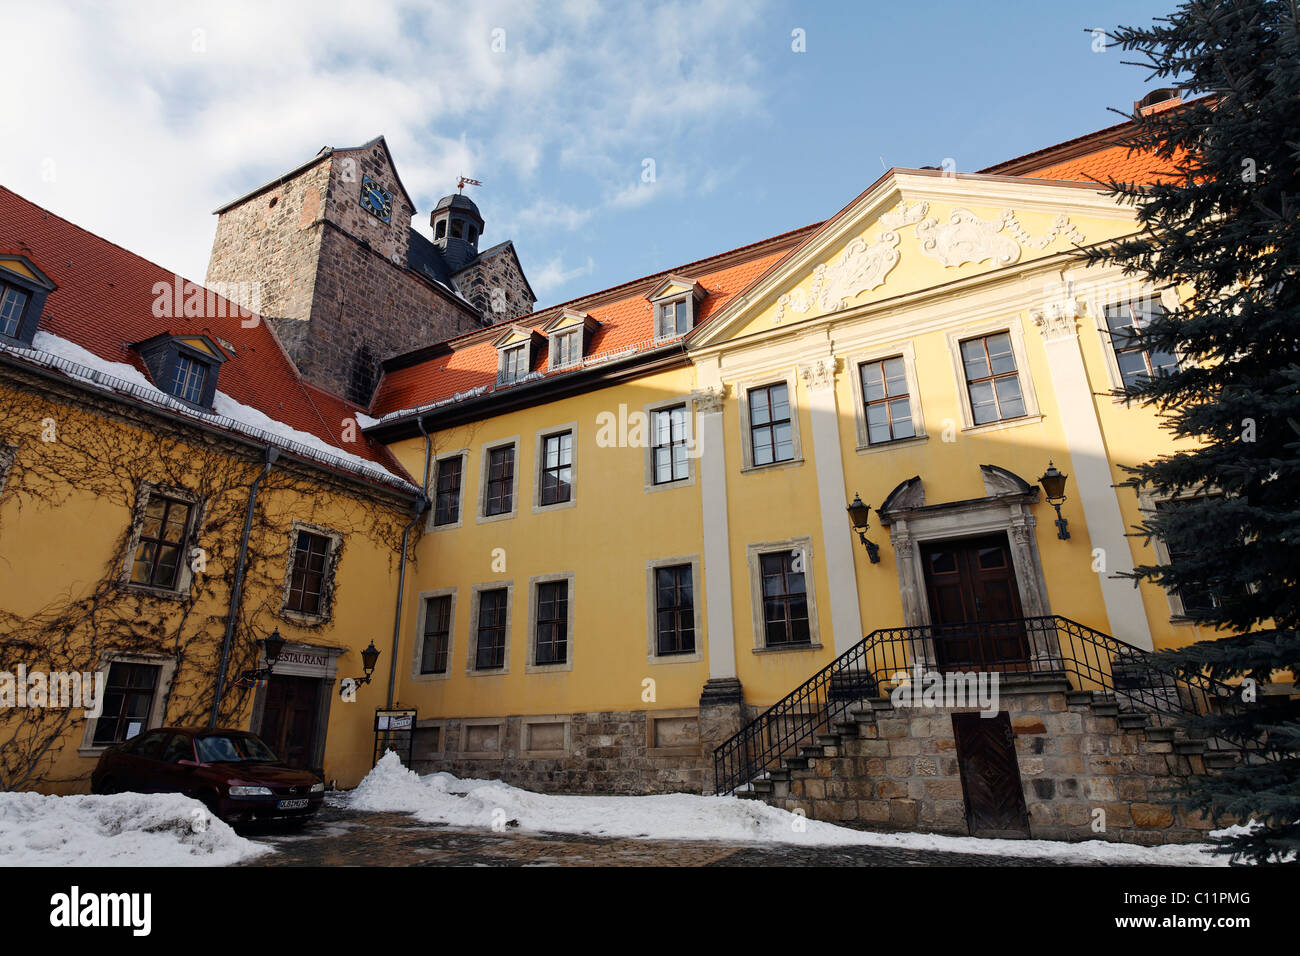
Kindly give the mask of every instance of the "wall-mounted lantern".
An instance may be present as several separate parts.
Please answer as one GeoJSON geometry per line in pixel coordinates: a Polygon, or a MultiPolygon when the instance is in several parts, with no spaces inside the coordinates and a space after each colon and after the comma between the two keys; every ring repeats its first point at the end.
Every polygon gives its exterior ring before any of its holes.
{"type": "Polygon", "coordinates": [[[362,684],[370,684],[380,653],[371,639],[367,648],[361,652],[364,676],[344,679],[341,683],[340,692],[344,694],[362,684]]]}
{"type": "Polygon", "coordinates": [[[1061,516],[1061,506],[1067,499],[1065,488],[1068,476],[1058,471],[1050,459],[1047,471],[1038,479],[1044,490],[1047,502],[1053,506],[1057,515],[1055,523],[1058,529],[1058,538],[1063,540],[1071,538],[1067,529],[1068,521],[1061,516]]]}
{"type": "Polygon", "coordinates": [[[276,627],[269,636],[257,642],[261,645],[266,666],[241,673],[235,682],[235,686],[247,688],[257,682],[267,679],[273,675],[273,670],[281,654],[286,643],[276,627]]]}
{"type": "Polygon", "coordinates": [[[855,493],[854,501],[846,508],[848,513],[852,527],[857,533],[867,553],[870,562],[874,564],[880,562],[878,546],[867,538],[866,534],[869,524],[870,507],[862,502],[859,494],[855,493]]]}

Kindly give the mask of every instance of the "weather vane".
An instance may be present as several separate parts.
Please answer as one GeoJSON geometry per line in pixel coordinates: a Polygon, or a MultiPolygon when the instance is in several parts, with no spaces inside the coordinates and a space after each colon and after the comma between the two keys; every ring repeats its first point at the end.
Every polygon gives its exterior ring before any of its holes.
{"type": "Polygon", "coordinates": [[[481,186],[483,184],[479,181],[462,175],[459,177],[457,186],[458,194],[463,193],[463,189],[465,185],[481,186]]]}

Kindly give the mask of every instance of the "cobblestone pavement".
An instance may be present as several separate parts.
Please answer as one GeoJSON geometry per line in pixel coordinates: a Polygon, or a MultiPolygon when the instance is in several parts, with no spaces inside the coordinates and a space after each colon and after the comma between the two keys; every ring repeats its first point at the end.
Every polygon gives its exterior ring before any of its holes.
{"type": "Polygon", "coordinates": [[[769,866],[866,866],[870,865],[975,866],[1035,866],[1070,865],[1039,857],[1008,857],[871,847],[808,847],[741,844],[712,841],[659,841],[558,834],[529,834],[459,829],[424,823],[407,814],[365,812],[326,806],[313,821],[297,832],[246,833],[251,838],[274,847],[277,852],[250,862],[254,866],[769,866]]]}

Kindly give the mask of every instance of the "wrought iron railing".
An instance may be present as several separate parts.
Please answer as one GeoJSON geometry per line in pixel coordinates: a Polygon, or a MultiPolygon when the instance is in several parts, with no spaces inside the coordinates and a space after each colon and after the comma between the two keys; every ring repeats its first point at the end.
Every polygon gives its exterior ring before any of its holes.
{"type": "Polygon", "coordinates": [[[1002,681],[1020,675],[1057,676],[1073,689],[1113,697],[1121,712],[1143,713],[1180,721],[1187,718],[1236,710],[1240,705],[1232,687],[1202,674],[1179,672],[1156,666],[1145,651],[1062,616],[1046,616],[957,625],[886,628],[874,631],[753,720],[714,750],[715,793],[728,793],[773,769],[847,714],[907,683],[915,688],[921,675],[941,674],[950,688],[971,690],[970,675],[997,673],[1002,681]]]}

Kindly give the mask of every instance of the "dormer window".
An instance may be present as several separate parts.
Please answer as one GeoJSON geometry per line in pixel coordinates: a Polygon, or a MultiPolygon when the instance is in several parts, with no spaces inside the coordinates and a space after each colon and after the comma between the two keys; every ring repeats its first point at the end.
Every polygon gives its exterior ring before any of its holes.
{"type": "Polygon", "coordinates": [[[523,377],[527,373],[529,365],[527,358],[528,347],[526,343],[501,350],[499,374],[498,379],[501,384],[513,382],[523,377]]]}
{"type": "Polygon", "coordinates": [[[704,288],[695,280],[679,276],[669,276],[649,294],[648,298],[654,308],[655,340],[668,340],[681,337],[690,331],[695,325],[698,306],[706,294],[704,288]]]}
{"type": "Polygon", "coordinates": [[[549,341],[548,366],[551,371],[580,366],[588,350],[592,335],[599,326],[598,322],[585,312],[565,309],[542,329],[549,341]]]}
{"type": "Polygon", "coordinates": [[[203,394],[207,370],[205,366],[197,360],[185,355],[180,355],[177,359],[175,376],[170,390],[173,395],[192,404],[199,404],[203,394]]]}
{"type": "Polygon", "coordinates": [[[56,287],[31,261],[21,255],[0,256],[0,341],[31,348],[37,330],[47,294],[56,287]]]}
{"type": "Polygon", "coordinates": [[[230,358],[214,340],[205,335],[163,334],[135,345],[155,384],[161,389],[184,403],[204,411],[210,410],[213,405],[220,365],[230,358]]]}
{"type": "Polygon", "coordinates": [[[672,302],[660,303],[659,308],[659,316],[656,331],[656,338],[670,338],[683,335],[689,330],[689,309],[686,299],[682,298],[672,302]]]}
{"type": "Polygon", "coordinates": [[[0,333],[11,338],[16,338],[30,297],[27,292],[11,285],[3,284],[0,288],[0,333]]]}

